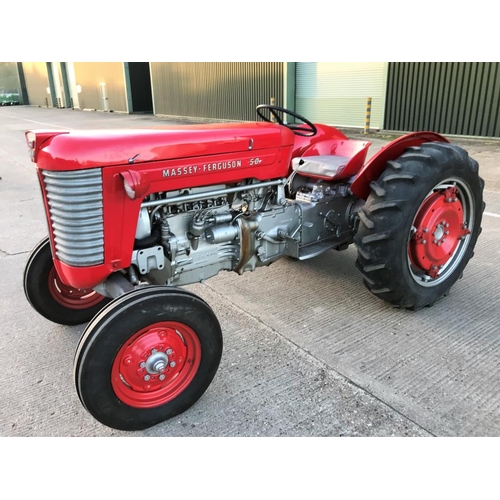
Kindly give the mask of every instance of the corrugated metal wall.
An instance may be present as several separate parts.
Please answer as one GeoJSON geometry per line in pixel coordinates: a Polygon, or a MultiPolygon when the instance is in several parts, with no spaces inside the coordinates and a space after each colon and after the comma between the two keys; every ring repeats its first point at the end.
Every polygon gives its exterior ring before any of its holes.
{"type": "Polygon", "coordinates": [[[79,106],[82,109],[91,109],[104,110],[105,108],[101,93],[101,83],[105,83],[105,87],[108,100],[108,110],[115,111],[128,112],[127,104],[125,80],[123,62],[74,62],[73,65],[75,75],[76,85],[81,85],[81,92],[78,96],[79,106]]]}
{"type": "Polygon", "coordinates": [[[269,103],[271,98],[275,98],[276,105],[283,105],[283,75],[284,63],[275,62],[181,63],[156,62],[151,64],[151,72],[153,92],[154,112],[159,115],[232,120],[256,120],[255,107],[260,104],[269,103]]]}
{"type": "Polygon", "coordinates": [[[47,66],[47,62],[23,62],[22,64],[26,85],[29,102],[30,105],[47,106],[52,107],[52,103],[50,95],[46,92],[49,86],[49,82],[47,66]]]}
{"type": "Polygon", "coordinates": [[[500,62],[479,62],[475,63],[465,62],[400,62],[389,64],[385,119],[384,128],[388,130],[409,131],[430,130],[446,134],[493,137],[500,137],[500,62]]]}
{"type": "Polygon", "coordinates": [[[370,128],[382,128],[387,63],[381,62],[297,62],[296,67],[296,109],[298,113],[315,122],[325,123],[337,126],[354,127],[365,127],[366,105],[368,96],[372,99],[370,128]]]}

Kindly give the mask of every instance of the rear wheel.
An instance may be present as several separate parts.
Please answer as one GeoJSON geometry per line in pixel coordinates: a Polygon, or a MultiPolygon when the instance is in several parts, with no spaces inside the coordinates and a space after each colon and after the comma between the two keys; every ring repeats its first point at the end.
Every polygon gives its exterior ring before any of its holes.
{"type": "Polygon", "coordinates": [[[26,296],[29,302],[36,311],[47,319],[56,323],[67,325],[76,325],[86,323],[107,303],[111,300],[90,289],[77,289],[64,284],[57,273],[53,262],[49,238],[47,237],[40,241],[31,253],[25,267],[23,284],[26,296]]]}
{"type": "Polygon", "coordinates": [[[368,289],[377,296],[395,306],[416,310],[431,305],[448,292],[454,283],[458,280],[471,257],[479,234],[484,205],[482,196],[484,183],[478,174],[478,164],[462,149],[449,143],[425,143],[418,147],[409,148],[398,160],[388,162],[387,167],[378,180],[371,183],[371,192],[360,213],[360,224],[355,240],[358,251],[357,266],[364,278],[364,282],[368,289]]]}
{"type": "Polygon", "coordinates": [[[183,412],[193,405],[205,392],[216,374],[222,354],[222,333],[218,320],[210,307],[198,297],[186,291],[158,286],[149,286],[125,294],[111,303],[89,323],[79,343],[75,357],[74,370],[75,383],[81,402],[93,417],[106,426],[117,429],[130,431],[148,428],[183,412]]]}

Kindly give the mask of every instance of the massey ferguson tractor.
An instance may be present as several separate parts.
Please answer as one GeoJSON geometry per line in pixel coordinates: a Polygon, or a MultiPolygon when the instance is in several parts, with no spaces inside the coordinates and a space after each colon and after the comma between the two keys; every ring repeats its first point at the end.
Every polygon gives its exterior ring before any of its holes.
{"type": "Polygon", "coordinates": [[[256,122],[176,126],[135,130],[95,131],[26,131],[28,149],[36,165],[50,234],[37,245],[29,256],[24,274],[24,290],[31,307],[50,321],[65,325],[88,323],[78,345],[74,362],[74,380],[81,403],[96,420],[109,427],[129,431],[148,428],[187,410],[204,394],[216,374],[222,354],[223,342],[219,322],[207,303],[181,286],[203,281],[225,270],[241,274],[285,257],[304,261],[331,250],[344,250],[354,243],[357,249],[357,266],[368,289],[377,297],[397,307],[415,310],[431,305],[446,294],[463,273],[481,231],[484,183],[478,172],[478,163],[442,136],[433,132],[410,133],[391,142],[365,162],[370,142],[350,139],[334,127],[313,123],[298,114],[277,106],[258,105],[256,122]]]}

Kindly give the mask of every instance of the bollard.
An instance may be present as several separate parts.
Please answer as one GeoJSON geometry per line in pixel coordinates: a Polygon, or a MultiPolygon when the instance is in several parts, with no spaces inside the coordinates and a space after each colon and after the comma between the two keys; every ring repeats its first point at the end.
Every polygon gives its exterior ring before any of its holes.
{"type": "Polygon", "coordinates": [[[368,97],[366,101],[366,116],[365,121],[364,134],[368,134],[369,132],[370,126],[371,108],[372,98],[368,97]]]}

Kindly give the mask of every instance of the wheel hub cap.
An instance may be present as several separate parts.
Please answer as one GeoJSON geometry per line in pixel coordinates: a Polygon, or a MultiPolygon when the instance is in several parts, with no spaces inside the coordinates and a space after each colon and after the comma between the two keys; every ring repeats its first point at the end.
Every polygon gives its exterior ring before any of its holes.
{"type": "Polygon", "coordinates": [[[440,269],[444,267],[454,254],[461,240],[470,232],[464,220],[463,206],[457,195],[457,191],[455,187],[450,187],[445,190],[433,193],[424,201],[419,210],[415,219],[414,226],[416,230],[409,244],[409,253],[412,264],[432,278],[437,277],[440,269]]]}
{"type": "Polygon", "coordinates": [[[128,405],[139,408],[150,408],[164,404],[178,396],[192,381],[198,369],[201,359],[201,346],[197,335],[192,329],[183,323],[173,322],[164,322],[154,324],[137,332],[120,350],[113,363],[112,372],[112,386],[119,399],[128,405]]]}

